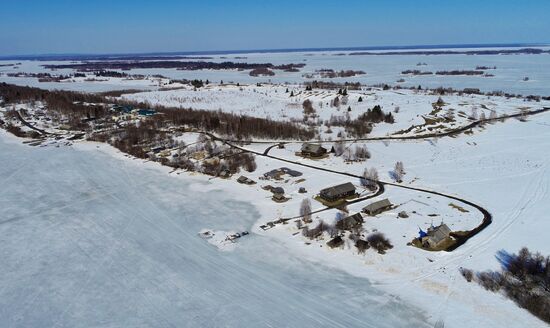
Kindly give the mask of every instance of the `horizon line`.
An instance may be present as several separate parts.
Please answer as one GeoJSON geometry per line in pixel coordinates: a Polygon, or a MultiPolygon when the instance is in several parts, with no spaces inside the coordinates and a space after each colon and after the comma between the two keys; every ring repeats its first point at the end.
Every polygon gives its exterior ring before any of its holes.
{"type": "Polygon", "coordinates": [[[182,56],[191,55],[210,55],[233,54],[272,53],[310,52],[333,51],[353,51],[376,50],[408,50],[421,49],[419,50],[434,49],[467,48],[495,48],[518,47],[533,47],[550,46],[550,43],[541,42],[539,43],[471,43],[449,44],[430,44],[408,45],[397,45],[361,46],[339,47],[316,47],[294,48],[276,48],[229,50],[211,50],[189,51],[169,51],[147,52],[131,52],[125,53],[121,52],[103,53],[80,53],[76,52],[70,53],[50,53],[32,54],[10,55],[0,55],[0,60],[30,60],[35,59],[67,57],[90,56],[104,57],[115,56],[171,56],[178,55],[182,56]]]}

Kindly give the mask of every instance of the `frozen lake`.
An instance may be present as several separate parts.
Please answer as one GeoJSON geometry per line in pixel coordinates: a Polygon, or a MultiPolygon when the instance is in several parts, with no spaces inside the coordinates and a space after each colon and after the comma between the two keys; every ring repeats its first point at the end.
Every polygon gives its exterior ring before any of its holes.
{"type": "Polygon", "coordinates": [[[220,192],[202,192],[200,183],[191,179],[177,179],[145,165],[138,166],[97,151],[79,151],[72,148],[33,148],[8,141],[0,135],[0,327],[321,327],[428,327],[426,316],[415,308],[370,286],[369,282],[297,257],[271,239],[255,235],[243,240],[234,252],[221,252],[196,235],[201,228],[226,229],[248,229],[259,218],[251,204],[239,202],[220,192]]]}

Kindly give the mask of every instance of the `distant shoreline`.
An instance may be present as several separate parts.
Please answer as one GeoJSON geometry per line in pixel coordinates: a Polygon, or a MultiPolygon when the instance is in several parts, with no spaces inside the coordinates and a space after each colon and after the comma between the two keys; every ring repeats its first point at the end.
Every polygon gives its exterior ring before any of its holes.
{"type": "MultiPolygon", "coordinates": [[[[188,56],[221,55],[242,54],[265,53],[286,53],[309,52],[323,52],[346,51],[350,52],[365,51],[393,51],[388,54],[399,54],[395,51],[404,50],[424,50],[424,51],[403,52],[403,54],[423,54],[429,52],[425,50],[456,49],[515,48],[549,47],[550,44],[542,43],[501,43],[497,44],[457,44],[435,45],[417,45],[395,46],[346,47],[305,48],[261,49],[237,50],[188,51],[178,52],[154,52],[132,53],[92,54],[47,54],[25,55],[14,55],[0,56],[0,61],[15,60],[38,60],[42,61],[53,60],[58,60],[62,61],[71,60],[102,60],[123,59],[152,56],[169,57],[173,59],[178,56],[190,59],[188,56]]],[[[435,52],[435,54],[448,54],[443,52],[435,52]]],[[[466,51],[456,51],[456,53],[463,53],[466,51]]]]}

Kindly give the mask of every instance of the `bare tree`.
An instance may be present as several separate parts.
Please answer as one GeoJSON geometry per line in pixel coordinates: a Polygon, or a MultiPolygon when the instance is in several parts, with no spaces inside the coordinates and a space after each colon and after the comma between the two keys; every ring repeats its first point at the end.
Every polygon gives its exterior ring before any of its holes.
{"type": "Polygon", "coordinates": [[[454,121],[455,117],[454,112],[452,110],[448,110],[445,114],[444,116],[446,120],[450,121],[454,121]]]}
{"type": "Polygon", "coordinates": [[[306,198],[301,202],[300,211],[300,215],[305,223],[309,223],[312,222],[311,217],[311,204],[310,200],[306,198]]]}
{"type": "Polygon", "coordinates": [[[393,173],[393,177],[396,181],[397,182],[402,182],[402,179],[405,173],[405,171],[403,163],[401,161],[397,161],[399,162],[396,162],[393,173]]]}
{"type": "Polygon", "coordinates": [[[341,105],[345,106],[346,104],[347,106],[348,102],[349,99],[347,95],[344,95],[341,100],[341,105]]]}
{"type": "Polygon", "coordinates": [[[245,170],[248,172],[253,172],[257,169],[257,165],[255,161],[255,156],[251,154],[247,154],[247,156],[244,156],[244,161],[243,165],[245,170]]]}
{"type": "Polygon", "coordinates": [[[306,99],[302,104],[303,110],[305,116],[310,115],[315,113],[315,108],[314,110],[313,104],[310,99],[306,99]]]}
{"type": "Polygon", "coordinates": [[[492,110],[491,111],[489,115],[489,119],[490,121],[494,121],[498,118],[497,117],[496,111],[492,110]]]}
{"type": "Polygon", "coordinates": [[[374,168],[370,168],[372,169],[365,168],[362,179],[361,177],[360,180],[360,184],[364,187],[373,190],[375,189],[378,181],[378,173],[376,169],[374,168]]]}
{"type": "Polygon", "coordinates": [[[482,122],[486,121],[486,116],[484,112],[481,112],[480,117],[479,115],[479,120],[482,122]]]}
{"type": "Polygon", "coordinates": [[[471,115],[470,113],[469,119],[473,120],[477,120],[478,118],[478,113],[477,108],[473,107],[475,108],[472,108],[471,115]]]}
{"type": "Polygon", "coordinates": [[[356,161],[357,160],[365,160],[370,158],[371,156],[371,155],[366,146],[367,145],[356,145],[355,152],[356,161]]]}
{"type": "Polygon", "coordinates": [[[342,140],[338,140],[338,141],[334,143],[333,148],[334,148],[334,152],[335,156],[339,156],[343,155],[345,149],[345,145],[343,141],[342,140]]]}
{"type": "Polygon", "coordinates": [[[337,95],[331,102],[331,106],[334,107],[338,107],[339,109],[340,105],[340,99],[337,95]]]}
{"type": "Polygon", "coordinates": [[[346,148],[344,151],[342,156],[345,161],[350,162],[355,161],[356,157],[354,152],[353,152],[351,148],[346,148]]]}

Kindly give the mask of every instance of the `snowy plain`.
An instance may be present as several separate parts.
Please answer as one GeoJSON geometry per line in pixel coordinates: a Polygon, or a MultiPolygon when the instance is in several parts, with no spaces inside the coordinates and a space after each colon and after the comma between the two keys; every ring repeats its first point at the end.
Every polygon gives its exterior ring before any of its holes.
{"type": "MultiPolygon", "coordinates": [[[[276,75],[271,77],[251,77],[248,71],[229,70],[221,71],[211,70],[185,71],[170,69],[133,69],[125,73],[149,75],[160,74],[172,79],[197,79],[252,84],[265,82],[276,83],[289,83],[296,84],[306,80],[303,76],[321,69],[348,70],[364,70],[366,74],[348,78],[325,79],[329,81],[340,82],[358,82],[368,85],[383,83],[394,85],[415,86],[420,85],[424,87],[435,88],[442,86],[460,89],[467,88],[478,88],[484,91],[501,90],[507,92],[523,94],[548,95],[549,91],[548,82],[550,78],[550,54],[536,55],[405,55],[393,56],[389,55],[367,56],[348,55],[354,51],[332,51],[283,53],[261,53],[216,55],[202,61],[222,62],[227,61],[253,63],[272,63],[276,65],[292,63],[303,63],[307,65],[298,72],[290,72],[276,71],[276,75]],[[485,72],[495,75],[491,77],[469,76],[441,76],[437,75],[419,76],[405,76],[400,72],[411,69],[435,72],[441,70],[473,70],[478,66],[497,67],[485,72]],[[402,83],[396,83],[401,78],[406,80],[402,83]],[[415,66],[419,63],[428,64],[424,66],[415,66]],[[529,77],[529,81],[523,82],[524,77],[529,77]]],[[[25,72],[30,73],[48,72],[56,74],[67,74],[75,72],[70,69],[62,69],[54,71],[46,70],[41,65],[54,64],[64,64],[68,62],[51,61],[9,60],[0,62],[4,64],[21,64],[11,67],[0,67],[0,82],[30,85],[50,89],[66,89],[75,90],[73,83],[39,83],[36,78],[21,79],[1,76],[1,73],[25,72]]],[[[83,82],[79,86],[80,90],[93,92],[106,91],[106,83],[83,82]]],[[[132,86],[130,82],[125,88],[139,87],[139,83],[132,86]]],[[[115,83],[111,83],[111,88],[122,89],[115,83]]],[[[200,61],[197,59],[181,59],[185,61],[200,61]]],[[[536,47],[546,50],[550,47],[536,47]]],[[[477,50],[473,48],[459,50],[477,50]]]]}
{"type": "MultiPolygon", "coordinates": [[[[386,181],[395,161],[403,160],[406,168],[405,184],[446,192],[477,202],[492,213],[495,221],[486,230],[452,253],[432,253],[405,246],[417,233],[417,227],[443,220],[454,228],[469,228],[478,223],[479,214],[472,211],[463,215],[448,206],[448,201],[389,188],[384,196],[421,215],[399,222],[394,211],[366,221],[367,229],[384,231],[396,246],[384,256],[371,252],[361,257],[349,246],[342,250],[328,250],[322,241],[308,245],[292,223],[263,232],[258,226],[277,217],[297,215],[300,201],[321,188],[348,180],[290,164],[257,157],[258,171],[248,176],[256,180],[265,172],[281,165],[304,172],[304,184],[278,182],[292,199],[282,205],[272,202],[269,193],[256,186],[238,185],[234,180],[221,180],[180,172],[171,173],[157,164],[130,159],[103,144],[79,143],[70,148],[20,146],[20,141],[0,131],[0,214],[0,254],[4,260],[0,270],[0,318],[6,327],[51,326],[139,326],[240,327],[245,326],[430,327],[440,320],[448,327],[543,327],[548,326],[501,295],[488,292],[476,284],[468,284],[457,271],[461,266],[476,270],[499,269],[496,252],[503,249],[514,253],[523,246],[550,255],[548,207],[550,114],[540,114],[522,122],[512,119],[475,130],[472,135],[421,141],[366,143],[373,156],[367,163],[344,164],[340,157],[319,161],[298,159],[305,163],[361,174],[365,166],[376,167],[386,181]],[[219,231],[252,231],[250,236],[239,241],[231,251],[221,252],[197,235],[203,228],[219,231]],[[305,197],[296,191],[303,184],[310,191],[305,197]],[[426,214],[438,212],[436,220],[426,214]]],[[[315,53],[311,54],[250,54],[243,61],[286,63],[307,60],[306,68],[365,69],[368,75],[355,79],[365,83],[394,82],[400,71],[426,61],[433,69],[471,69],[478,65],[497,65],[494,78],[466,77],[414,77],[411,83],[429,86],[477,87],[481,89],[549,95],[550,56],[466,56],[370,57],[315,53]],[[528,83],[520,80],[525,74],[532,78],[528,83]]],[[[365,100],[364,109],[381,100],[387,108],[402,102],[396,126],[380,124],[373,132],[380,136],[418,121],[417,114],[429,112],[434,99],[380,92],[379,97],[365,100]],[[413,105],[402,105],[408,96],[413,105]]],[[[237,89],[213,98],[210,110],[226,105],[230,111],[277,116],[272,109],[283,106],[288,100],[269,107],[249,86],[242,97],[237,89]]],[[[168,76],[254,83],[270,79],[249,77],[246,72],[180,71],[161,72],[168,76]]],[[[521,101],[499,101],[468,97],[469,107],[484,103],[500,113],[510,113],[522,106],[521,101]]],[[[190,91],[185,89],[128,95],[164,104],[190,91]]],[[[122,82],[115,80],[108,83],[52,83],[52,87],[102,91],[122,82]]],[[[295,160],[298,143],[270,152],[276,156],[295,160]]],[[[295,83],[303,81],[301,74],[277,74],[271,81],[295,83]]],[[[336,212],[327,210],[317,216],[330,221],[336,212]]],[[[456,108],[465,98],[445,97],[456,108]]],[[[251,149],[262,151],[269,145],[248,145],[251,149]]],[[[24,62],[40,71],[39,62],[24,62]]],[[[349,209],[357,212],[363,204],[357,204],[349,209]]],[[[542,104],[528,103],[533,109],[542,104]]],[[[296,117],[302,115],[298,104],[296,117]]]]}

